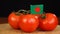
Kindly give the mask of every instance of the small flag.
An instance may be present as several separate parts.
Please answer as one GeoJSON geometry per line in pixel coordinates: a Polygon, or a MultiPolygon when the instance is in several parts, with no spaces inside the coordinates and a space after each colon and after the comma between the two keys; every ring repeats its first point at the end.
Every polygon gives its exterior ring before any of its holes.
{"type": "Polygon", "coordinates": [[[30,5],[30,8],[31,14],[42,14],[43,12],[43,4],[39,5],[30,5]]]}

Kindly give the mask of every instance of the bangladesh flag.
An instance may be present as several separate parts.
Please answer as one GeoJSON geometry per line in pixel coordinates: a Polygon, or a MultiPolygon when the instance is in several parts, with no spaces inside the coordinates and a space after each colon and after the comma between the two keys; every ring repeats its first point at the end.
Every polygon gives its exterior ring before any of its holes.
{"type": "Polygon", "coordinates": [[[30,8],[31,14],[42,14],[43,12],[43,4],[39,5],[30,5],[30,8]]]}

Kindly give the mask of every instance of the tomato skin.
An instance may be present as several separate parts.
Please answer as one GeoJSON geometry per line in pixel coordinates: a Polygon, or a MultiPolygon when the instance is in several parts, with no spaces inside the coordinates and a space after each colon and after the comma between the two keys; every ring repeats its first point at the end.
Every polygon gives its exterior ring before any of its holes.
{"type": "Polygon", "coordinates": [[[34,14],[35,16],[35,18],[39,19],[40,15],[38,14],[34,14]]]}
{"type": "Polygon", "coordinates": [[[39,24],[39,20],[34,16],[36,15],[27,14],[29,15],[24,15],[20,17],[19,23],[19,27],[22,28],[20,29],[26,32],[32,32],[36,30],[39,24]]]}
{"type": "Polygon", "coordinates": [[[58,23],[58,19],[55,14],[50,13],[46,13],[46,18],[44,19],[40,18],[39,21],[40,21],[39,26],[41,30],[43,30],[48,31],[53,30],[57,27],[58,23]]]}
{"type": "Polygon", "coordinates": [[[8,17],[8,22],[12,28],[16,29],[20,28],[18,27],[19,17],[21,16],[16,15],[13,11],[8,17]]]}

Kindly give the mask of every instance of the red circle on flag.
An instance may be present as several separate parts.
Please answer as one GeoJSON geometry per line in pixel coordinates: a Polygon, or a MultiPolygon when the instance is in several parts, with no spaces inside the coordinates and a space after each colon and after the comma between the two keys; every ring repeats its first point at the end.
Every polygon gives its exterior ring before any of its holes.
{"type": "Polygon", "coordinates": [[[36,12],[40,12],[40,8],[38,7],[36,7],[35,10],[36,12]]]}

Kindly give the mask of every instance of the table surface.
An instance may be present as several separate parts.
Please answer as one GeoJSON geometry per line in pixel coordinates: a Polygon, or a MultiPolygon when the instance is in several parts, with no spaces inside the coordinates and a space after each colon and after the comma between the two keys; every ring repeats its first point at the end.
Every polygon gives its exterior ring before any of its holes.
{"type": "Polygon", "coordinates": [[[50,31],[41,31],[37,30],[33,32],[29,33],[24,32],[20,30],[18,30],[11,28],[11,27],[8,23],[6,24],[0,24],[0,34],[60,34],[60,25],[59,25],[54,29],[56,30],[50,31]]]}

